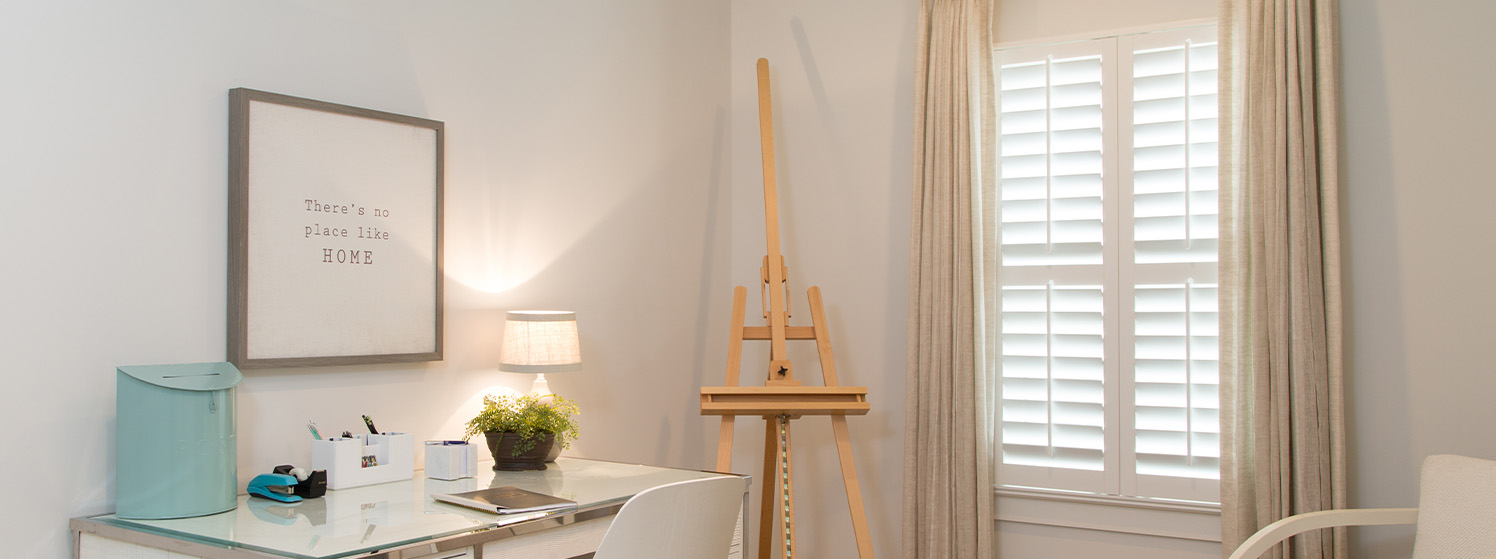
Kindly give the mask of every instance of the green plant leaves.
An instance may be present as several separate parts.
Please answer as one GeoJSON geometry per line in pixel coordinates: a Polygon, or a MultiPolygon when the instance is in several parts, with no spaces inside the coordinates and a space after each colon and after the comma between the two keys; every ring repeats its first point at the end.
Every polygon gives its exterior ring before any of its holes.
{"type": "Polygon", "coordinates": [[[504,432],[520,434],[520,440],[514,450],[515,456],[524,453],[553,433],[556,437],[556,443],[565,449],[579,435],[578,424],[574,416],[580,414],[579,408],[573,401],[554,395],[542,397],[534,394],[519,396],[504,395],[497,398],[487,394],[483,397],[484,406],[480,413],[466,424],[464,440],[484,432],[504,432]]]}

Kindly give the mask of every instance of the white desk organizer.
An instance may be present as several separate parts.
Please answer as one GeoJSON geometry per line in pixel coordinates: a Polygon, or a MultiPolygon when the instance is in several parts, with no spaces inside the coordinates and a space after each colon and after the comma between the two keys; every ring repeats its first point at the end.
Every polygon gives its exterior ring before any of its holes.
{"type": "Polygon", "coordinates": [[[341,438],[314,441],[312,460],[313,469],[325,469],[327,473],[327,488],[337,490],[374,484],[411,479],[413,475],[414,458],[413,437],[407,433],[386,433],[375,435],[358,435],[354,438],[341,438]],[[366,465],[368,457],[372,457],[372,466],[366,465]]]}

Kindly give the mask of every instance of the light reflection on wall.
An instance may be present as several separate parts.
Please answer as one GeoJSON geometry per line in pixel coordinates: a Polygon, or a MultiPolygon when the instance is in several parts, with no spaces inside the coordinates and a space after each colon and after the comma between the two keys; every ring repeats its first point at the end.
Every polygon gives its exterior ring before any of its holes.
{"type": "Polygon", "coordinates": [[[506,292],[530,281],[539,275],[591,231],[618,204],[608,196],[588,196],[589,200],[572,200],[543,185],[510,185],[484,186],[464,195],[475,202],[461,207],[447,206],[448,224],[461,224],[462,235],[449,235],[446,239],[445,270],[447,275],[464,286],[480,293],[495,294],[506,292]]]}
{"type": "MultiPolygon", "coordinates": [[[[534,279],[602,226],[616,227],[631,201],[636,205],[672,170],[670,153],[650,157],[606,151],[589,153],[586,165],[556,159],[553,152],[535,151],[550,141],[532,138],[523,145],[506,146],[513,151],[498,159],[454,147],[449,152],[444,210],[446,227],[444,262],[446,275],[476,292],[490,294],[505,293],[534,279]],[[456,162],[475,158],[464,167],[456,162]]],[[[632,232],[606,232],[627,239],[632,232]]],[[[545,127],[551,134],[560,128],[545,127]]],[[[553,141],[567,145],[560,137],[553,141]]]]}

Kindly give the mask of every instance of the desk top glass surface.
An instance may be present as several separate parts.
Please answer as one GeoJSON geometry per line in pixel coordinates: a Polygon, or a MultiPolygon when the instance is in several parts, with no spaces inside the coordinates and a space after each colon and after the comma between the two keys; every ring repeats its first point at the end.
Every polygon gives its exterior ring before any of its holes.
{"type": "Polygon", "coordinates": [[[542,471],[480,473],[477,478],[446,481],[423,478],[418,470],[414,479],[327,492],[323,498],[286,503],[240,495],[235,510],[208,516],[166,520],[134,520],[105,515],[89,518],[100,523],[215,545],[243,548],[297,559],[332,559],[359,555],[489,528],[570,514],[578,511],[618,504],[647,489],[670,483],[719,476],[724,474],[562,457],[542,471]],[[498,515],[434,501],[429,494],[458,492],[500,486],[512,486],[577,501],[577,509],[513,515],[498,515]]]}

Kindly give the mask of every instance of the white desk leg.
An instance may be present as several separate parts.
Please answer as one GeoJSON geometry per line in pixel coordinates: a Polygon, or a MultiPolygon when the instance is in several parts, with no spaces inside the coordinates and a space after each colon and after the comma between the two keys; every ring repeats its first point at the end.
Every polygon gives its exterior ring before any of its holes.
{"type": "Polygon", "coordinates": [[[749,502],[751,491],[744,491],[742,510],[740,512],[730,548],[728,554],[728,559],[744,559],[747,555],[747,551],[745,548],[745,537],[748,532],[747,524],[747,520],[749,513],[749,502]]]}

